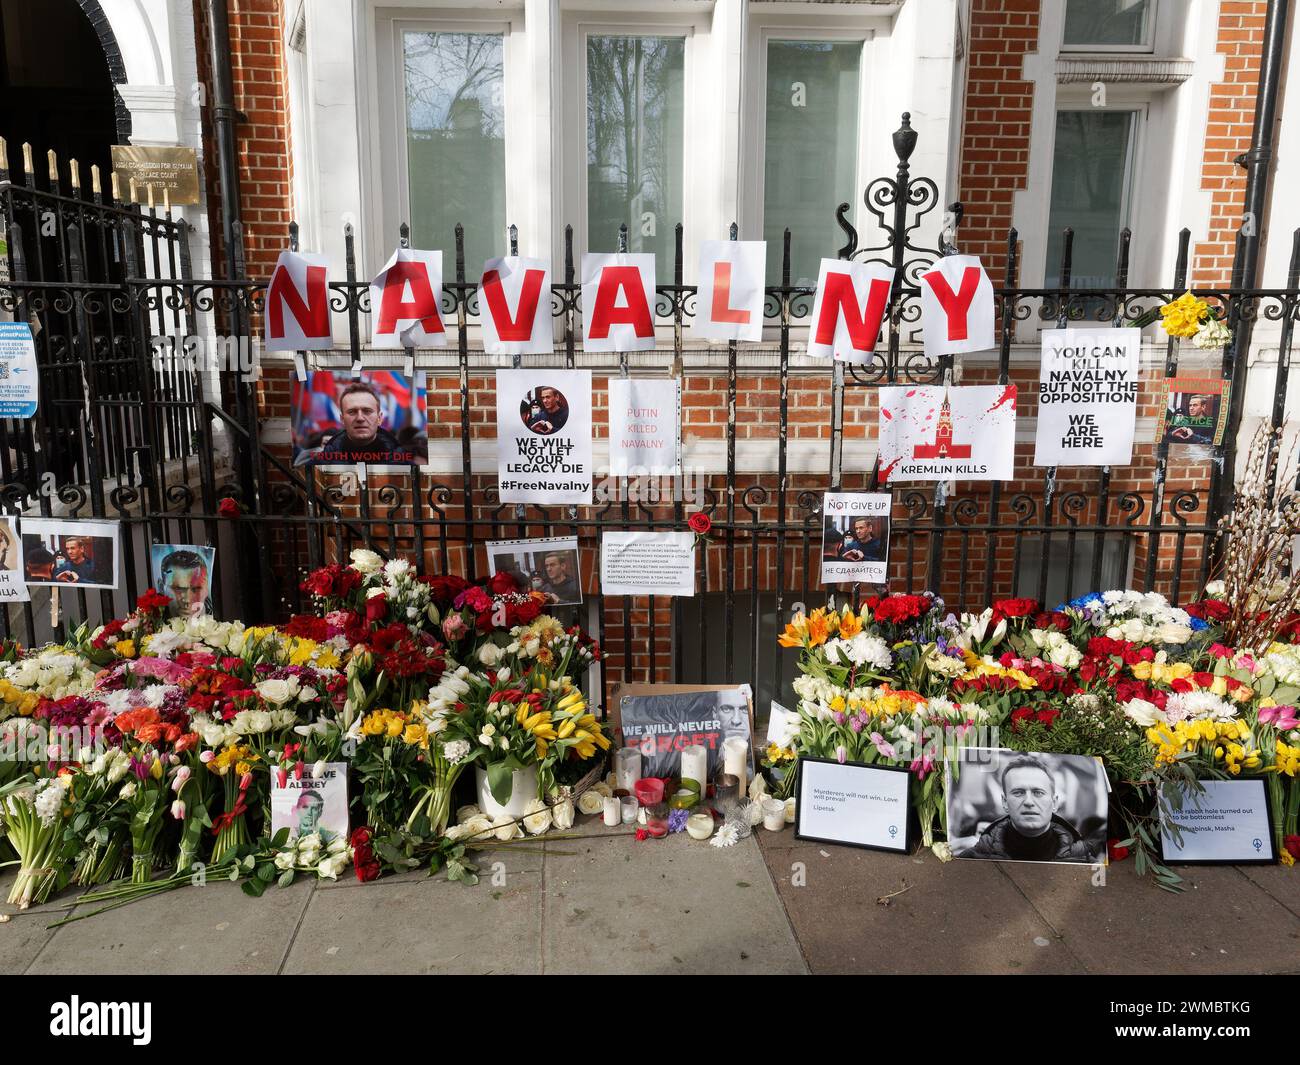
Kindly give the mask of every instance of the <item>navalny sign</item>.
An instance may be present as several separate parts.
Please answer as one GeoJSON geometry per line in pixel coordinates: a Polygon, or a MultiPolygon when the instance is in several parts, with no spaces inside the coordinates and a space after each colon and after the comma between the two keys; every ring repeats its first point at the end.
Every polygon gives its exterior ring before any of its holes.
{"type": "Polygon", "coordinates": [[[1043,331],[1037,427],[1034,464],[1040,466],[1120,465],[1131,462],[1136,419],[1141,329],[1133,328],[1106,328],[1097,330],[1059,329],[1043,331]]]}

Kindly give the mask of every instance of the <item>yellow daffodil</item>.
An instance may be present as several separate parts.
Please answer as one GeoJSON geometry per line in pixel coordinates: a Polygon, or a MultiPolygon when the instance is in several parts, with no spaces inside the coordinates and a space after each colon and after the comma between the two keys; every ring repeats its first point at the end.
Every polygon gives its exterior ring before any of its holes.
{"type": "Polygon", "coordinates": [[[1176,300],[1161,307],[1162,325],[1169,336],[1184,338],[1194,337],[1202,322],[1210,313],[1209,304],[1187,292],[1176,300]]]}

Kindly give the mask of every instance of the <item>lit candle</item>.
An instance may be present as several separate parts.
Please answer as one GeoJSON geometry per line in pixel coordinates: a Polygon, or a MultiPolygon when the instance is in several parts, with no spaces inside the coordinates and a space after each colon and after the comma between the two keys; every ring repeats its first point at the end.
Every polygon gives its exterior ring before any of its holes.
{"type": "Polygon", "coordinates": [[[747,740],[741,737],[728,737],[723,743],[724,773],[737,777],[739,784],[739,793],[744,794],[747,788],[747,773],[749,748],[747,740]]]}
{"type": "Polygon", "coordinates": [[[603,822],[606,827],[617,827],[621,821],[621,803],[619,798],[615,796],[604,796],[603,801],[603,822]]]}
{"type": "Polygon", "coordinates": [[[681,753],[680,766],[680,777],[684,780],[694,780],[700,787],[703,792],[707,779],[707,770],[708,750],[702,743],[684,748],[681,753]]]}

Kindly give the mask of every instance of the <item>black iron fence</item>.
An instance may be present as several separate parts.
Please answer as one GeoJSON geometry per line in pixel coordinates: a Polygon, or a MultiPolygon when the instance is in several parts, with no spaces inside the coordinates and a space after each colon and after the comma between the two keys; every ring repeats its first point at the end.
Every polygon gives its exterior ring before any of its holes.
{"type": "MultiPolygon", "coordinates": [[[[456,227],[453,276],[443,281],[442,311],[453,346],[408,353],[422,372],[458,383],[460,400],[450,409],[457,469],[359,479],[294,468],[283,450],[265,444],[247,383],[222,370],[222,390],[205,395],[203,375],[183,366],[160,371],[149,338],[196,334],[203,319],[246,336],[261,318],[266,279],[207,281],[190,275],[186,227],[156,210],[103,202],[97,190],[37,191],[30,169],[18,184],[0,172],[0,194],[9,235],[9,277],[0,284],[0,308],[38,325],[44,402],[34,422],[0,424],[0,442],[30,440],[31,451],[5,446],[1,497],[8,512],[122,520],[137,559],[149,541],[220,544],[217,610],[251,620],[280,618],[301,607],[300,570],[346,556],[354,546],[423,559],[426,568],[481,576],[486,539],[574,535],[593,565],[604,529],[681,529],[695,509],[711,514],[712,542],[697,554],[698,593],[694,599],[606,597],[594,582],[586,607],[570,611],[615,652],[602,681],[654,678],[681,681],[749,681],[760,698],[786,691],[790,673],[773,640],[794,607],[824,600],[819,578],[822,491],[876,487],[874,468],[844,468],[848,416],[880,384],[942,382],[957,370],[951,356],[929,360],[917,344],[920,315],[919,276],[939,256],[957,251],[960,205],[949,207],[939,248],[920,247],[918,233],[940,203],[937,185],[908,171],[916,136],[905,121],[894,137],[897,173],[870,183],[863,196],[880,242],[863,248],[842,204],[836,212],[847,239],[838,256],[892,265],[898,271],[877,351],[866,365],[814,363],[803,355],[801,333],[811,312],[814,290],[792,284],[789,232],[780,250],[782,282],[765,290],[766,341],[697,349],[686,337],[697,289],[683,282],[683,227],[677,226],[671,281],[657,286],[656,312],[666,338],[653,361],[684,381],[707,377],[726,413],[719,466],[684,479],[700,496],[651,500],[637,481],[616,480],[607,499],[591,507],[501,504],[492,469],[473,467],[475,430],[474,384],[509,362],[475,349],[478,284],[467,275],[462,227],[456,227]],[[770,470],[742,473],[737,461],[739,414],[752,399],[741,383],[759,376],[775,383],[776,401],[763,428],[774,452],[770,470]],[[792,392],[811,379],[824,388],[824,464],[818,473],[791,467],[792,392]],[[222,437],[231,441],[234,477],[219,479],[211,447],[222,437]],[[53,494],[41,492],[42,477],[53,453],[66,458],[53,494]],[[219,516],[218,500],[229,495],[242,505],[237,521],[219,516]],[[34,237],[47,212],[54,215],[54,235],[34,237]]],[[[1054,601],[1114,583],[1163,590],[1178,600],[1208,576],[1216,523],[1230,494],[1231,472],[1216,448],[1201,478],[1170,480],[1168,444],[1159,441],[1140,470],[1032,471],[1016,483],[896,488],[890,563],[894,588],[938,588],[955,610],[978,608],[993,596],[1019,594],[1054,601]]],[[[1002,263],[985,263],[997,286],[998,347],[982,369],[987,383],[1011,381],[1016,342],[1027,339],[1038,324],[1144,325],[1188,287],[1190,234],[1179,233],[1176,268],[1167,288],[1129,286],[1130,232],[1118,234],[1113,286],[1072,286],[1072,234],[1064,232],[1059,286],[1021,288],[1018,234],[1010,231],[1002,263]]],[[[1279,323],[1273,424],[1282,424],[1294,324],[1300,312],[1300,237],[1297,232],[1286,287],[1193,289],[1221,310],[1235,337],[1217,358],[1231,388],[1243,388],[1247,353],[1237,348],[1242,323],[1259,319],[1279,323]]],[[[346,232],[345,276],[329,282],[331,309],[346,322],[346,346],[313,356],[320,368],[390,362],[364,349],[369,279],[359,278],[351,230],[346,232]]],[[[571,229],[565,231],[562,276],[550,293],[557,338],[553,356],[528,356],[528,365],[574,367],[579,359],[581,299],[571,229]]],[[[5,630],[30,641],[51,631],[30,607],[4,618],[5,630]]],[[[83,617],[102,618],[126,606],[125,590],[75,605],[83,617]]],[[[129,558],[122,577],[132,594],[143,588],[147,572],[129,558]]],[[[1179,343],[1164,342],[1163,376],[1179,371],[1179,343]]],[[[284,364],[262,367],[265,380],[289,381],[294,370],[284,364]]],[[[606,367],[611,376],[633,372],[629,355],[606,367]]],[[[1233,403],[1228,440],[1240,429],[1241,405],[1233,403]]]]}

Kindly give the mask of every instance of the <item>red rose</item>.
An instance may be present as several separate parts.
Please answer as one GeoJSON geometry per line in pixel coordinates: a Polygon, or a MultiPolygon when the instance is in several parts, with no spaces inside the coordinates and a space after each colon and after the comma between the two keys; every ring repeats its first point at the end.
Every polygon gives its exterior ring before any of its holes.
{"type": "Polygon", "coordinates": [[[1025,617],[1035,614],[1039,608],[1039,604],[1037,600],[1029,598],[1014,598],[995,601],[992,606],[994,622],[1006,618],[1011,619],[1025,617]]]}
{"type": "Polygon", "coordinates": [[[463,578],[451,575],[430,575],[416,578],[429,586],[431,600],[440,607],[451,604],[454,599],[469,587],[469,582],[463,578]]]}
{"type": "Polygon", "coordinates": [[[518,586],[515,580],[509,573],[499,572],[490,578],[488,586],[493,595],[503,595],[518,592],[518,586]]]}
{"type": "Polygon", "coordinates": [[[1111,862],[1118,862],[1127,858],[1130,853],[1130,848],[1120,845],[1120,841],[1116,838],[1111,838],[1108,842],[1107,846],[1109,858],[1111,862]]]}
{"type": "Polygon", "coordinates": [[[383,621],[388,616],[388,605],[386,595],[373,595],[366,600],[365,613],[366,621],[372,623],[383,621]]]}
{"type": "Polygon", "coordinates": [[[364,882],[372,881],[378,878],[381,872],[381,865],[375,857],[370,843],[372,836],[371,829],[361,826],[353,832],[349,842],[353,852],[354,869],[359,881],[364,882]]]}
{"type": "Polygon", "coordinates": [[[236,518],[240,516],[241,510],[239,503],[233,497],[223,497],[218,504],[218,513],[221,517],[228,518],[236,518]]]}
{"type": "Polygon", "coordinates": [[[138,610],[147,613],[165,609],[171,602],[170,598],[152,589],[148,589],[137,599],[136,606],[138,610]]]}
{"type": "Polygon", "coordinates": [[[703,512],[696,512],[689,517],[688,522],[689,528],[697,535],[701,536],[706,535],[711,531],[712,523],[710,516],[703,512]]]}
{"type": "Polygon", "coordinates": [[[1033,712],[1030,708],[1023,707],[1012,711],[1010,718],[1013,730],[1014,731],[1023,721],[1027,720],[1032,716],[1033,712]]]}

